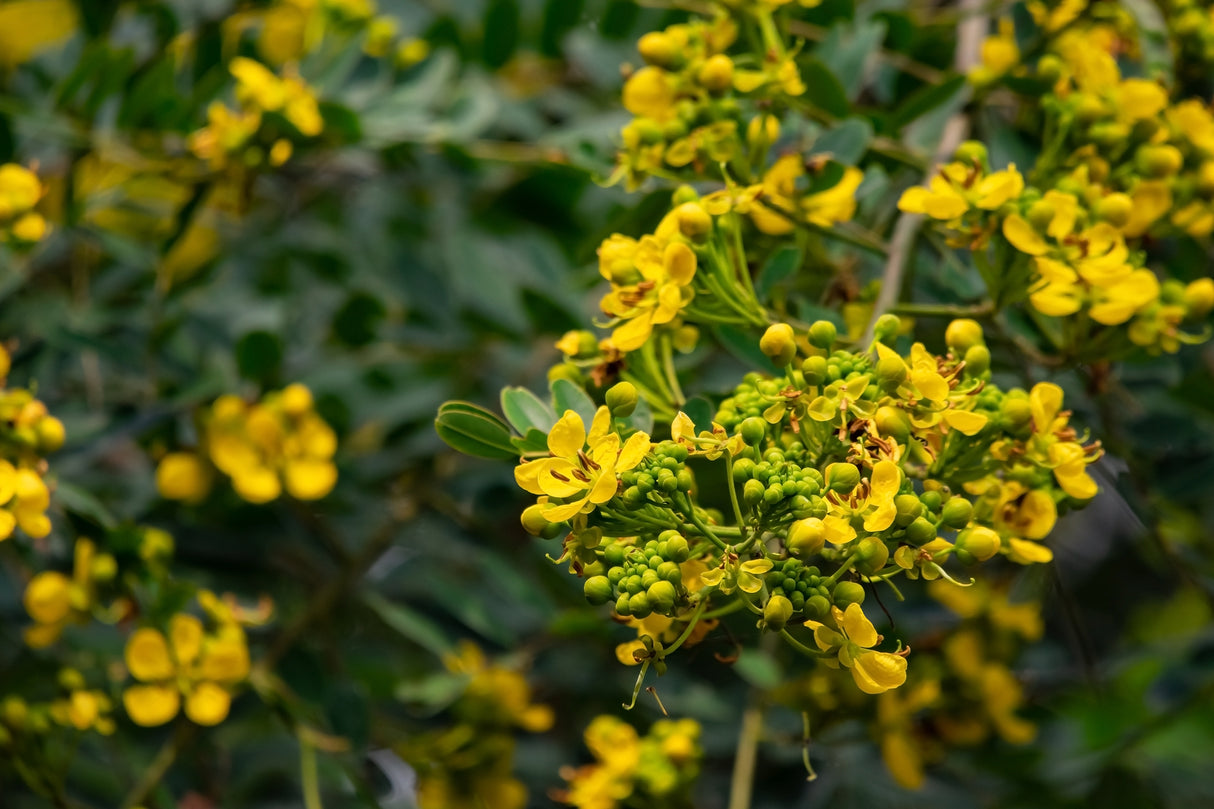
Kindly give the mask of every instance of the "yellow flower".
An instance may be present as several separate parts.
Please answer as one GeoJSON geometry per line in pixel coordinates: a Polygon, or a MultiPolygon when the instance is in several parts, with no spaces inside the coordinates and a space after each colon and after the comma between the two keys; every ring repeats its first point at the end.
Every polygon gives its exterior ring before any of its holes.
{"type": "Polygon", "coordinates": [[[210,491],[212,479],[211,469],[197,454],[189,452],[173,452],[165,455],[157,466],[156,475],[157,489],[161,496],[167,499],[196,504],[204,500],[210,491]]]}
{"type": "Polygon", "coordinates": [[[850,220],[855,213],[855,193],[863,179],[863,171],[854,167],[846,167],[840,180],[833,187],[800,197],[796,184],[805,173],[804,158],[798,154],[787,154],[778,159],[765,174],[761,185],[744,190],[734,208],[740,213],[748,213],[759,230],[770,235],[781,235],[791,232],[795,226],[794,221],[798,216],[819,227],[829,227],[837,222],[850,220]]]}
{"type": "Polygon", "coordinates": [[[940,221],[955,222],[971,210],[993,211],[1019,196],[1024,188],[1023,177],[1012,163],[1007,169],[987,175],[977,166],[954,162],[941,167],[929,182],[928,187],[917,186],[906,190],[898,202],[898,208],[904,212],[922,214],[940,221]]]}
{"type": "Polygon", "coordinates": [[[197,724],[209,726],[222,722],[229,712],[232,688],[248,677],[249,669],[248,647],[243,630],[237,624],[222,624],[211,634],[206,633],[200,619],[188,614],[178,612],[170,620],[168,638],[158,630],[148,627],[137,629],[128,640],[124,655],[128,671],[137,682],[124,690],[123,701],[127,713],[136,724],[149,727],[164,724],[178,714],[184,696],[186,715],[197,724]]]}
{"type": "Polygon", "coordinates": [[[654,327],[671,322],[695,295],[690,285],[696,271],[696,256],[685,243],[660,239],[654,235],[642,237],[629,259],[621,258],[629,246],[623,237],[613,237],[604,243],[606,259],[600,255],[600,267],[613,283],[613,290],[602,299],[601,306],[605,314],[623,320],[612,332],[612,340],[618,350],[628,352],[640,349],[648,339],[654,327]],[[620,261],[628,261],[633,266],[630,273],[620,261]]]}
{"type": "Polygon", "coordinates": [[[23,63],[67,38],[76,30],[78,15],[76,5],[68,0],[10,0],[0,4],[0,67],[11,68],[23,63]]]}
{"type": "Polygon", "coordinates": [[[600,407],[596,413],[588,436],[581,418],[575,411],[567,410],[550,431],[547,443],[551,457],[527,462],[515,467],[515,479],[520,487],[533,494],[572,502],[557,504],[549,502],[541,513],[549,522],[564,522],[590,507],[608,502],[616,494],[618,487],[618,474],[636,466],[650,450],[650,438],[646,433],[635,432],[621,448],[619,435],[611,431],[611,418],[607,407],[600,407]]]}
{"type": "Polygon", "coordinates": [[[772,560],[765,558],[753,559],[739,564],[736,556],[730,555],[723,558],[720,566],[700,573],[700,580],[704,586],[718,588],[722,594],[729,594],[737,590],[750,594],[758,593],[763,587],[763,576],[773,568],[772,560]]]}
{"type": "Polygon", "coordinates": [[[832,615],[837,631],[817,621],[807,621],[806,625],[814,630],[815,641],[822,651],[837,652],[839,662],[850,670],[856,685],[866,694],[879,694],[902,685],[906,678],[907,661],[904,655],[876,651],[871,648],[881,642],[881,637],[858,603],[852,603],[843,611],[833,606],[832,615]]]}
{"type": "Polygon", "coordinates": [[[323,123],[314,91],[297,76],[289,75],[282,77],[276,75],[267,67],[247,57],[236,57],[230,64],[231,73],[238,83],[236,90],[237,98],[246,109],[268,112],[279,112],[303,135],[309,137],[319,135],[323,127],[323,123]]]}
{"type": "Polygon", "coordinates": [[[1020,64],[1021,56],[1015,38],[1014,27],[1011,18],[1001,18],[999,22],[999,33],[986,38],[981,45],[981,65],[972,69],[968,75],[970,82],[980,86],[995,82],[1020,64]]]}

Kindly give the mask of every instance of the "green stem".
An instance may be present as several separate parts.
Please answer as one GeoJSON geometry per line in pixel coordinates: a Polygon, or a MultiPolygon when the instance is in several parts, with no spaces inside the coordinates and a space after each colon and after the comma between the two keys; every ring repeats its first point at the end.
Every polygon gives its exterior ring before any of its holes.
{"type": "Polygon", "coordinates": [[[700,616],[701,620],[707,620],[722,617],[737,612],[746,606],[741,600],[736,600],[725,606],[712,611],[707,612],[700,616]]]}
{"type": "Polygon", "coordinates": [[[673,396],[672,404],[677,408],[682,406],[686,399],[678,380],[673,361],[673,340],[669,334],[663,334],[659,339],[662,363],[668,386],[672,392],[673,396]]]}
{"type": "Polygon", "coordinates": [[[992,305],[988,303],[971,305],[947,304],[912,303],[899,303],[888,309],[891,313],[901,315],[929,317],[984,317],[991,314],[993,310],[992,305]]]}
{"type": "Polygon", "coordinates": [[[837,582],[840,577],[854,566],[857,560],[856,556],[849,556],[843,563],[837,571],[826,580],[826,585],[832,585],[837,582]]]}
{"type": "Polygon", "coordinates": [[[193,726],[183,720],[179,720],[175,730],[165,742],[139,780],[128,793],[119,805],[123,809],[132,809],[142,804],[160,782],[175,760],[182,746],[187,742],[193,731],[193,726]]]}
{"type": "Polygon", "coordinates": [[[697,624],[703,616],[708,602],[708,598],[702,598],[699,604],[690,619],[688,625],[671,646],[667,647],[663,650],[663,657],[671,654],[683,645],[685,641],[689,638],[697,624]]]}
{"type": "Polygon", "coordinates": [[[646,674],[652,661],[651,659],[646,659],[642,664],[634,689],[630,703],[622,704],[625,710],[632,710],[635,706],[646,674]]]}
{"type": "Polygon", "coordinates": [[[299,734],[300,752],[301,786],[305,809],[324,809],[320,795],[317,765],[316,747],[306,738],[306,734],[299,734]]]}
{"type": "MultiPolygon", "coordinates": [[[[727,449],[723,453],[726,463],[726,474],[727,478],[726,483],[729,493],[731,504],[739,529],[743,529],[745,525],[745,521],[741,510],[736,491],[736,485],[734,480],[732,456],[727,449]]],[[[745,531],[743,531],[743,536],[745,536],[745,531]]]]}
{"type": "Polygon", "coordinates": [[[816,658],[833,657],[830,653],[817,650],[811,648],[797,640],[787,629],[780,630],[780,637],[797,651],[809,657],[816,658]]]}
{"type": "Polygon", "coordinates": [[[695,509],[689,498],[684,495],[681,499],[680,506],[696,527],[703,535],[709,539],[722,551],[729,551],[730,547],[720,539],[706,523],[695,513],[695,509]]]}

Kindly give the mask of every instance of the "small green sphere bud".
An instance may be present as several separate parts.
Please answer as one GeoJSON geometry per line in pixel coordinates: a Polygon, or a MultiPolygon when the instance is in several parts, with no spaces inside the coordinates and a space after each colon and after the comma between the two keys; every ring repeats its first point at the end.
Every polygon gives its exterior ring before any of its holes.
{"type": "Polygon", "coordinates": [[[591,577],[586,580],[584,584],[584,593],[587,600],[591,605],[600,606],[605,604],[612,598],[614,591],[612,584],[608,578],[600,575],[591,577]]]}
{"type": "Polygon", "coordinates": [[[954,157],[956,161],[971,165],[977,165],[985,170],[989,166],[987,149],[984,144],[978,141],[969,140],[962,143],[955,152],[954,157]]]}
{"type": "Polygon", "coordinates": [[[900,319],[896,315],[888,314],[883,314],[877,320],[873,328],[874,338],[885,344],[890,345],[894,342],[901,330],[902,326],[900,319]]]}
{"type": "Polygon", "coordinates": [[[770,597],[764,608],[763,619],[767,629],[778,632],[783,629],[792,615],[794,610],[792,602],[784,595],[777,594],[770,597]]]}
{"type": "Polygon", "coordinates": [[[785,323],[775,323],[768,328],[760,340],[760,348],[764,354],[770,358],[777,367],[787,366],[795,358],[797,349],[795,341],[795,335],[791,326],[785,323]]]}
{"type": "Polygon", "coordinates": [[[837,329],[834,323],[826,320],[818,320],[811,325],[809,331],[809,342],[816,347],[825,350],[829,350],[833,345],[837,337],[837,329]]]}
{"type": "Polygon", "coordinates": [[[819,356],[813,356],[806,359],[802,364],[801,370],[807,385],[816,386],[822,385],[827,380],[828,374],[828,363],[825,357],[819,356]]]}
{"type": "Polygon", "coordinates": [[[1056,209],[1052,202],[1044,200],[1038,200],[1029,207],[1026,213],[1027,219],[1032,226],[1039,231],[1045,231],[1052,221],[1056,213],[1056,209]]]}
{"type": "Polygon", "coordinates": [[[1145,176],[1155,178],[1165,178],[1176,174],[1183,165],[1183,155],[1176,147],[1165,144],[1149,144],[1139,147],[1135,155],[1135,166],[1145,176]]]}
{"type": "Polygon", "coordinates": [[[620,594],[617,599],[614,607],[615,611],[618,615],[627,617],[631,615],[631,602],[632,596],[626,592],[620,594]]]}
{"type": "Polygon", "coordinates": [[[652,614],[653,609],[646,592],[640,592],[629,597],[629,607],[631,616],[638,619],[643,619],[652,614]]]}
{"type": "Polygon", "coordinates": [[[955,545],[959,552],[964,551],[978,561],[987,561],[1000,550],[1001,540],[998,534],[991,529],[983,526],[976,526],[959,533],[955,545]]]}
{"type": "Polygon", "coordinates": [[[58,676],[58,682],[61,688],[68,691],[82,690],[85,686],[85,680],[81,672],[73,668],[64,668],[59,671],[58,676]]]}
{"type": "Polygon", "coordinates": [[[770,145],[779,139],[780,131],[779,119],[775,116],[770,114],[760,114],[752,118],[747,127],[747,141],[751,144],[763,144],[770,145]]]}
{"type": "Polygon", "coordinates": [[[1133,202],[1127,194],[1121,193],[1112,193],[1099,200],[1095,207],[1095,214],[1097,218],[1107,222],[1118,228],[1124,227],[1129,220],[1133,210],[1133,202]]]}
{"type": "Polygon", "coordinates": [[[757,446],[763,442],[767,436],[768,423],[761,418],[757,417],[748,417],[741,423],[739,433],[748,446],[757,446]]]}
{"type": "Polygon", "coordinates": [[[831,604],[829,600],[821,595],[815,595],[806,599],[804,604],[803,611],[808,618],[819,620],[825,618],[830,612],[831,604]]]}
{"type": "Polygon", "coordinates": [[[1037,68],[1037,73],[1038,77],[1047,82],[1057,82],[1063,75],[1065,66],[1061,59],[1055,54],[1047,54],[1038,61],[1037,68]]]}
{"type": "Polygon", "coordinates": [[[935,525],[930,521],[922,516],[912,521],[906,530],[906,536],[909,541],[916,545],[922,545],[932,541],[936,538],[937,534],[935,525]]]}
{"type": "Polygon", "coordinates": [[[790,526],[787,537],[787,547],[790,554],[799,559],[808,559],[824,547],[826,531],[822,519],[811,517],[796,521],[790,526]]]}
{"type": "Polygon", "coordinates": [[[853,553],[857,559],[856,570],[865,575],[874,575],[884,567],[889,557],[889,550],[885,543],[874,537],[867,537],[858,542],[853,553]]]}
{"type": "Polygon", "coordinates": [[[1185,288],[1183,294],[1183,301],[1191,317],[1203,317],[1214,308],[1214,280],[1207,278],[1202,278],[1189,283],[1185,288]]]}
{"type": "Polygon", "coordinates": [[[866,594],[863,586],[857,582],[847,581],[843,581],[836,584],[832,593],[834,604],[841,609],[846,609],[851,603],[862,604],[865,599],[866,594]]]}
{"type": "Polygon", "coordinates": [[[963,356],[970,347],[984,344],[984,336],[982,327],[977,321],[966,318],[952,320],[946,330],[945,337],[946,343],[956,356],[963,356]]]}
{"type": "Polygon", "coordinates": [[[113,580],[117,574],[118,568],[117,562],[111,554],[105,553],[100,553],[92,560],[90,572],[91,578],[95,581],[102,583],[107,583],[113,580]]]}
{"type": "Polygon", "coordinates": [[[922,515],[924,509],[919,497],[913,494],[899,494],[893,499],[897,510],[895,524],[901,527],[906,527],[922,515]]]}
{"type": "Polygon", "coordinates": [[[973,511],[972,505],[965,497],[954,496],[945,503],[941,512],[942,523],[949,528],[961,529],[968,525],[972,517],[973,511]]]}
{"type": "Polygon", "coordinates": [[[876,369],[877,379],[882,391],[889,393],[896,391],[906,380],[908,375],[908,369],[904,361],[896,357],[884,357],[878,361],[876,369]]]}
{"type": "Polygon", "coordinates": [[[685,184],[680,186],[673,192],[672,199],[672,206],[676,208],[681,205],[690,202],[697,202],[700,198],[698,192],[690,185],[685,184]]]}
{"type": "Polygon", "coordinates": [[[969,348],[964,355],[964,359],[966,366],[966,373],[972,376],[979,376],[989,371],[991,362],[991,355],[989,349],[984,345],[976,345],[969,348]]]}
{"type": "Polygon", "coordinates": [[[1108,114],[1108,109],[1101,99],[1093,95],[1085,94],[1079,101],[1075,109],[1075,119],[1084,124],[1092,124],[1108,114]]]}
{"type": "Polygon", "coordinates": [[[901,409],[889,406],[881,406],[877,411],[874,417],[875,424],[881,435],[895,438],[901,443],[905,443],[909,436],[911,427],[907,414],[901,409]]]}
{"type": "Polygon", "coordinates": [[[521,523],[525,531],[534,536],[548,538],[552,538],[549,534],[551,528],[554,524],[547,520],[542,513],[544,506],[536,504],[525,509],[521,516],[521,523]]]}
{"type": "Polygon", "coordinates": [[[29,714],[29,710],[25,700],[18,696],[12,695],[6,697],[0,705],[0,717],[10,728],[19,729],[25,727],[29,714]]]}
{"type": "Polygon", "coordinates": [[[825,481],[826,488],[840,494],[850,493],[860,481],[860,471],[851,463],[834,463],[827,466],[825,481]]]}
{"type": "Polygon", "coordinates": [[[606,404],[613,416],[625,418],[631,415],[635,409],[638,399],[637,389],[631,382],[621,381],[607,390],[605,397],[606,404]]]}
{"type": "Polygon", "coordinates": [[[671,539],[666,542],[666,558],[672,562],[677,563],[685,562],[689,557],[689,545],[686,539],[680,535],[671,539]]]}
{"type": "Polygon", "coordinates": [[[668,614],[673,609],[677,596],[677,590],[671,582],[664,580],[660,580],[649,587],[646,592],[647,602],[653,611],[660,614],[668,614]]]}
{"type": "Polygon", "coordinates": [[[943,503],[943,498],[938,489],[927,488],[925,485],[925,491],[920,497],[921,502],[930,512],[938,512],[943,503]]]}
{"type": "Polygon", "coordinates": [[[766,491],[764,484],[758,480],[752,479],[744,483],[743,492],[743,498],[746,504],[752,508],[763,502],[766,491]]]}
{"type": "Polygon", "coordinates": [[[1031,405],[1027,398],[1007,396],[1004,400],[1000,410],[1010,429],[1015,431],[1028,425],[1032,418],[1032,410],[1031,405]]]}
{"type": "Polygon", "coordinates": [[[734,67],[733,60],[723,54],[716,54],[708,59],[701,67],[697,77],[700,84],[712,93],[720,93],[732,86],[734,67]]]}
{"type": "Polygon", "coordinates": [[[702,243],[712,231],[713,223],[711,216],[707,213],[699,202],[687,202],[675,209],[675,213],[681,234],[696,243],[702,243]]]}

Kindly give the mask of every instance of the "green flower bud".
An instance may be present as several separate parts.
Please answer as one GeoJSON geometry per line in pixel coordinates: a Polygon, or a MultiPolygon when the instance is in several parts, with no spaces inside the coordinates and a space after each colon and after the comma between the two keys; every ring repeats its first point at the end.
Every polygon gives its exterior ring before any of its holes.
{"type": "Polygon", "coordinates": [[[983,328],[977,321],[966,318],[952,320],[946,330],[945,337],[946,343],[956,356],[963,356],[970,347],[984,344],[983,328]]]}
{"type": "Polygon", "coordinates": [[[936,527],[932,522],[922,516],[912,521],[906,530],[906,538],[912,543],[916,545],[923,545],[935,539],[937,535],[936,527]]]}
{"type": "Polygon", "coordinates": [[[1130,133],[1127,125],[1118,122],[1106,121],[1091,126],[1089,137],[1099,146],[1103,148],[1111,148],[1119,145],[1127,139],[1130,133]]]}
{"type": "Polygon", "coordinates": [[[677,597],[677,590],[671,582],[664,580],[660,580],[650,586],[646,592],[647,601],[652,611],[661,614],[669,614],[673,608],[677,597]]]}
{"type": "Polygon", "coordinates": [[[715,93],[723,92],[732,86],[734,67],[733,60],[723,54],[716,54],[708,59],[701,67],[697,77],[700,84],[710,92],[715,93]]]}
{"type": "Polygon", "coordinates": [[[61,688],[68,691],[82,690],[85,686],[85,680],[82,674],[78,670],[69,667],[60,670],[57,679],[61,688]]]}
{"type": "Polygon", "coordinates": [[[701,204],[697,202],[688,202],[679,206],[675,211],[680,231],[683,235],[694,242],[699,243],[703,242],[712,231],[713,223],[711,216],[706,212],[701,204]]]}
{"type": "Polygon", "coordinates": [[[863,586],[857,582],[847,581],[843,581],[835,584],[832,594],[834,605],[842,609],[853,603],[860,604],[864,602],[866,594],[863,586]]]}
{"type": "Polygon", "coordinates": [[[626,617],[631,615],[631,602],[632,596],[628,593],[621,593],[618,597],[614,607],[615,611],[618,615],[626,617]]]}
{"type": "Polygon", "coordinates": [[[860,481],[860,471],[851,463],[834,463],[827,466],[825,482],[826,488],[840,494],[850,493],[860,481]]]}
{"type": "Polygon", "coordinates": [[[795,335],[791,326],[785,323],[777,323],[768,327],[760,341],[760,348],[764,354],[770,358],[777,367],[784,367],[795,359],[797,349],[795,341],[795,335]]]}
{"type": "Polygon", "coordinates": [[[855,568],[861,573],[867,575],[872,575],[880,571],[885,565],[889,557],[889,550],[885,543],[874,537],[866,537],[856,544],[853,554],[858,560],[855,568]]]}
{"type": "Polygon", "coordinates": [[[626,381],[621,381],[607,390],[605,396],[605,403],[614,417],[626,418],[634,412],[638,401],[638,394],[634,385],[626,381]]]}
{"type": "Polygon", "coordinates": [[[20,729],[24,727],[28,719],[29,710],[25,701],[20,696],[10,695],[0,703],[0,717],[10,728],[20,729]]]}
{"type": "Polygon", "coordinates": [[[698,201],[700,197],[698,193],[692,186],[684,184],[679,186],[674,192],[672,196],[672,206],[677,207],[685,203],[698,201]]]}
{"type": "Polygon", "coordinates": [[[828,364],[826,358],[821,356],[811,356],[804,361],[801,368],[806,384],[812,386],[820,386],[827,380],[828,372],[828,364]]]}
{"type": "Polygon", "coordinates": [[[1185,288],[1183,295],[1183,300],[1190,316],[1197,317],[1203,317],[1214,308],[1214,281],[1209,278],[1202,278],[1188,284],[1185,288]]]}
{"type": "Polygon", "coordinates": [[[824,597],[820,595],[815,595],[806,599],[803,609],[806,616],[812,619],[821,619],[826,617],[830,611],[831,603],[824,597]]]}
{"type": "Polygon", "coordinates": [[[800,559],[807,559],[821,550],[825,542],[825,526],[822,520],[812,517],[795,521],[789,528],[787,536],[787,547],[790,554],[800,559]]]}
{"type": "Polygon", "coordinates": [[[972,517],[973,506],[965,497],[956,496],[949,499],[943,506],[941,513],[942,523],[949,528],[961,529],[968,525],[972,517]]]}
{"type": "Polygon", "coordinates": [[[768,423],[762,419],[757,417],[748,417],[740,424],[740,435],[748,446],[757,446],[764,441],[767,435],[768,423]]]}
{"type": "Polygon", "coordinates": [[[589,603],[595,606],[600,606],[607,603],[612,597],[614,593],[614,589],[610,580],[605,576],[600,575],[587,578],[584,584],[584,593],[586,598],[589,603]]]}
{"type": "Polygon", "coordinates": [[[114,557],[107,553],[100,553],[92,561],[90,568],[90,575],[93,580],[102,583],[106,583],[112,581],[117,574],[118,566],[114,557]]]}
{"type": "Polygon", "coordinates": [[[1011,431],[1017,431],[1030,423],[1032,418],[1031,404],[1026,397],[1018,397],[1006,396],[1000,410],[1003,418],[1011,431]]]}
{"type": "Polygon", "coordinates": [[[873,331],[875,339],[885,344],[890,345],[895,341],[901,330],[902,325],[900,320],[896,315],[888,314],[883,314],[877,320],[874,325],[873,331]]]}
{"type": "Polygon", "coordinates": [[[965,370],[968,375],[975,376],[981,376],[990,370],[991,356],[989,349],[984,345],[975,345],[968,349],[964,354],[965,370]]]}
{"type": "Polygon", "coordinates": [[[686,539],[680,535],[671,539],[666,542],[666,552],[665,557],[675,563],[681,563],[686,561],[689,557],[689,545],[686,539]]]}
{"type": "Polygon", "coordinates": [[[560,379],[564,379],[578,386],[582,386],[585,380],[580,368],[576,364],[569,362],[554,365],[547,371],[547,379],[550,383],[560,379]]]}
{"type": "Polygon", "coordinates": [[[881,406],[877,411],[874,417],[875,424],[881,435],[894,438],[901,443],[905,443],[909,437],[911,426],[907,414],[901,409],[889,406],[881,406]]]}
{"type": "Polygon", "coordinates": [[[918,496],[913,494],[900,494],[894,497],[894,501],[897,512],[895,519],[895,524],[900,527],[906,527],[923,514],[924,508],[918,496]]]}
{"type": "Polygon", "coordinates": [[[985,145],[978,141],[969,140],[962,143],[958,148],[954,154],[954,160],[970,165],[976,165],[985,170],[989,167],[988,153],[985,145]]]}
{"type": "Polygon", "coordinates": [[[825,350],[829,350],[833,345],[837,337],[837,329],[834,323],[826,320],[818,320],[811,325],[809,329],[809,342],[816,347],[825,350]]]}
{"type": "Polygon", "coordinates": [[[752,479],[747,481],[744,485],[743,490],[743,499],[746,504],[752,508],[763,502],[766,488],[760,481],[752,479]]]}
{"type": "Polygon", "coordinates": [[[624,563],[626,547],[618,542],[614,542],[604,547],[603,558],[605,563],[613,568],[621,566],[624,563]]]}
{"type": "Polygon", "coordinates": [[[525,531],[534,536],[541,537],[547,539],[554,538],[560,531],[563,524],[555,524],[548,521],[542,514],[543,506],[536,504],[524,509],[521,516],[521,523],[525,531]]]}
{"type": "Polygon", "coordinates": [[[1000,550],[1001,540],[998,534],[991,529],[983,526],[977,526],[963,531],[958,536],[955,544],[960,556],[962,551],[979,561],[987,561],[1000,550]]]}
{"type": "Polygon", "coordinates": [[[653,608],[645,591],[630,596],[629,601],[629,607],[631,616],[638,619],[643,619],[652,614],[653,608]]]}
{"type": "Polygon", "coordinates": [[[1133,210],[1133,203],[1130,197],[1123,193],[1113,193],[1104,197],[1097,202],[1094,212],[1097,218],[1107,222],[1118,228],[1123,227],[1129,220],[1133,210]]]}
{"type": "Polygon", "coordinates": [[[1183,165],[1183,155],[1176,147],[1166,144],[1148,144],[1139,147],[1135,155],[1135,166],[1143,175],[1153,178],[1164,178],[1169,177],[1177,173],[1183,165]]]}
{"type": "Polygon", "coordinates": [[[778,632],[786,626],[794,611],[792,602],[786,596],[777,594],[770,597],[764,608],[763,619],[767,629],[778,632]]]}
{"type": "Polygon", "coordinates": [[[1038,61],[1037,68],[1037,73],[1038,77],[1045,81],[1053,83],[1059,80],[1064,74],[1065,66],[1061,59],[1057,56],[1053,54],[1047,54],[1038,61]]]}
{"type": "Polygon", "coordinates": [[[1026,217],[1032,226],[1039,231],[1045,231],[1052,221],[1056,212],[1055,206],[1051,202],[1044,200],[1038,200],[1029,207],[1026,213],[1026,217]]]}
{"type": "Polygon", "coordinates": [[[878,361],[876,369],[877,379],[882,391],[889,393],[896,391],[907,379],[908,371],[906,364],[901,359],[894,357],[884,357],[878,361]]]}

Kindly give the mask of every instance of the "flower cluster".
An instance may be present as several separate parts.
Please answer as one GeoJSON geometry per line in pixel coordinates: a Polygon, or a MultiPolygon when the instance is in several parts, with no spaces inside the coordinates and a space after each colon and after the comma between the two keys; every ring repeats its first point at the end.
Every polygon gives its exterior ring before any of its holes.
{"type": "Polygon", "coordinates": [[[293,68],[284,67],[280,76],[261,63],[247,57],[237,57],[230,63],[230,70],[237,83],[235,93],[238,106],[234,109],[219,101],[212,102],[207,111],[208,125],[190,136],[190,149],[198,158],[208,161],[213,170],[221,171],[230,166],[256,166],[266,161],[272,166],[280,166],[290,158],[293,148],[291,137],[295,134],[309,139],[322,133],[323,123],[315,91],[297,75],[293,68]],[[265,119],[269,113],[289,124],[290,131],[265,119]]]}
{"type": "Polygon", "coordinates": [[[320,499],[331,491],[337,480],[337,469],[332,460],[336,450],[336,438],[333,431],[314,410],[312,394],[305,386],[294,383],[281,391],[268,394],[259,402],[251,404],[234,395],[220,397],[202,417],[200,447],[194,452],[171,452],[162,458],[157,470],[157,487],[163,497],[197,504],[206,498],[211,490],[215,469],[229,477],[237,494],[249,503],[265,503],[277,499],[285,489],[290,496],[300,500],[320,499]]]}
{"type": "Polygon", "coordinates": [[[50,734],[56,726],[82,733],[92,731],[104,736],[111,735],[117,728],[112,714],[113,702],[103,690],[89,687],[83,674],[76,669],[63,668],[55,679],[59,695],[46,701],[29,701],[19,695],[9,695],[0,702],[0,749],[29,747],[33,738],[50,734]]]}
{"type": "Polygon", "coordinates": [[[398,746],[397,752],[419,772],[418,803],[420,809],[472,809],[483,806],[519,809],[527,805],[528,794],[525,786],[512,775],[516,732],[520,730],[532,733],[544,732],[553,725],[555,714],[549,706],[533,701],[531,689],[523,673],[516,668],[489,661],[481,650],[471,642],[463,642],[456,652],[446,656],[445,663],[449,672],[462,681],[449,710],[453,721],[449,726],[416,736],[398,746]]]}
{"type": "Polygon", "coordinates": [[[27,584],[24,596],[24,605],[34,624],[25,630],[25,642],[33,648],[42,648],[55,643],[69,624],[90,622],[99,604],[97,590],[112,582],[118,571],[118,563],[111,554],[99,551],[90,539],[78,538],[74,550],[74,565],[71,577],[55,570],[45,570],[34,575],[27,584]]]}
{"type": "Polygon", "coordinates": [[[752,373],[720,407],[711,428],[698,431],[683,412],[672,420],[671,439],[654,443],[647,434],[626,428],[607,405],[598,410],[589,437],[578,414],[568,410],[549,433],[547,457],[527,459],[516,468],[518,484],[541,499],[523,514],[523,525],[536,536],[555,537],[567,532],[564,554],[591,604],[608,604],[638,630],[638,638],[619,647],[621,661],[664,667],[664,659],[691,639],[700,640],[712,625],[700,626],[702,616],[748,608],[762,619],[758,624],[811,655],[849,668],[859,689],[880,694],[905,680],[905,651],[879,651],[880,636],[862,609],[866,587],[901,575],[911,579],[952,578],[944,566],[951,558],[969,566],[1000,554],[1019,564],[1047,562],[1053,554],[1042,544],[1062,511],[1082,506],[1097,493],[1087,468],[1102,452],[1070,426],[1059,386],[1041,382],[1030,391],[1000,389],[989,380],[990,355],[977,322],[958,319],[946,330],[947,354],[936,356],[916,342],[905,355],[891,347],[899,330],[896,318],[886,318],[870,352],[835,350],[836,329],[826,321],[815,323],[801,336],[784,323],[770,328],[760,345],[787,374],[775,379],[752,373]],[[724,462],[732,520],[701,506],[692,461],[724,462]],[[789,631],[801,624],[812,630],[816,652],[789,631]]]}
{"type": "Polygon", "coordinates": [[[204,726],[216,725],[227,717],[234,692],[250,673],[249,653],[245,631],[230,608],[208,591],[199,593],[199,604],[212,625],[208,630],[203,620],[191,613],[177,612],[167,621],[167,633],[156,627],[142,627],[134,631],[127,640],[124,654],[127,670],[136,682],[125,687],[122,704],[133,721],[141,726],[158,726],[171,721],[180,711],[184,699],[184,713],[191,721],[204,726]]]}
{"type": "Polygon", "coordinates": [[[268,64],[278,65],[297,61],[318,49],[328,37],[356,36],[362,38],[364,53],[377,59],[394,51],[397,63],[407,66],[425,58],[426,46],[425,40],[400,40],[396,17],[377,14],[377,4],[372,0],[277,0],[263,10],[249,12],[229,18],[228,24],[240,30],[251,24],[258,26],[257,51],[268,64]]]}
{"type": "Polygon", "coordinates": [[[13,163],[0,164],[0,242],[19,247],[29,246],[42,240],[48,231],[48,225],[43,216],[34,209],[46,191],[34,171],[13,163]]]}
{"type": "Polygon", "coordinates": [[[698,775],[702,751],[699,744],[700,726],[693,720],[658,720],[643,737],[630,725],[610,715],[602,715],[595,718],[586,729],[584,739],[595,760],[594,764],[562,768],[561,775],[568,783],[566,788],[553,795],[557,801],[581,809],[613,809],[626,806],[641,809],[680,809],[691,806],[690,787],[698,775]]]}
{"type": "Polygon", "coordinates": [[[46,406],[27,389],[4,387],[11,361],[7,350],[0,346],[0,541],[9,538],[17,528],[32,538],[42,538],[51,531],[51,523],[46,513],[50,503],[50,490],[46,478],[48,466],[43,456],[60,448],[66,438],[62,422],[48,414],[46,406]]]}

